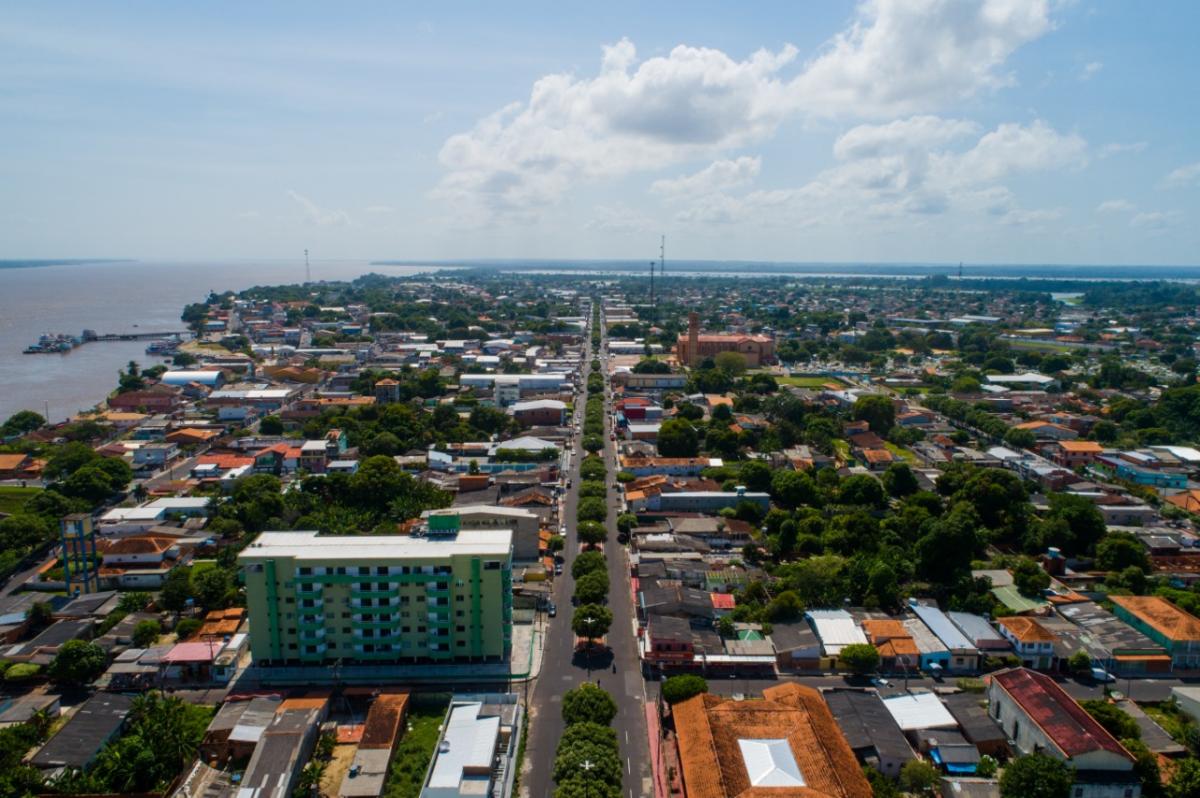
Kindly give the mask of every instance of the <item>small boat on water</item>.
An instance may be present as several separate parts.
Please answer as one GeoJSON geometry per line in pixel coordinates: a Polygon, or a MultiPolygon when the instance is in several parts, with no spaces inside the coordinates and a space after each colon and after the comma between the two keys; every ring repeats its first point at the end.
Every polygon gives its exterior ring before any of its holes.
{"type": "Polygon", "coordinates": [[[52,354],[69,352],[77,346],[81,344],[81,340],[75,337],[58,333],[52,334],[48,333],[42,335],[36,343],[27,347],[22,351],[26,354],[52,354]]]}
{"type": "Polygon", "coordinates": [[[159,339],[149,343],[145,351],[147,355],[170,355],[176,350],[180,342],[173,339],[159,339]]]}

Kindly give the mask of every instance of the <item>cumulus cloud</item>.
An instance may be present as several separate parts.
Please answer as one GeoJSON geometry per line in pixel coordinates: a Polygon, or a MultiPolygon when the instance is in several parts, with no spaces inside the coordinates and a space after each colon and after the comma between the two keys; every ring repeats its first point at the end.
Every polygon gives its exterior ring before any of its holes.
{"type": "Polygon", "coordinates": [[[1161,182],[1161,185],[1166,188],[1171,188],[1188,187],[1200,182],[1200,162],[1196,162],[1176,168],[1165,176],[1161,182]]]}
{"type": "Polygon", "coordinates": [[[968,3],[961,0],[869,0],[860,4],[854,24],[829,42],[824,53],[808,64],[795,83],[796,94],[809,109],[818,114],[881,116],[908,114],[968,97],[982,90],[1012,84],[1012,77],[999,69],[1014,50],[1048,32],[1052,26],[1046,0],[986,0],[968,3]]]}
{"type": "Polygon", "coordinates": [[[1099,61],[1093,61],[1084,65],[1080,71],[1080,81],[1088,81],[1103,69],[1103,63],[1099,61]]]}
{"type": "MultiPolygon", "coordinates": [[[[589,77],[555,73],[536,80],[527,100],[513,103],[481,119],[471,130],[449,137],[438,155],[446,174],[433,193],[468,216],[483,220],[526,215],[555,203],[578,181],[611,178],[717,155],[770,138],[785,119],[815,117],[874,119],[929,112],[949,103],[1012,82],[1002,65],[1014,50],[1049,31],[1051,24],[1047,0],[862,0],[852,23],[806,63],[798,63],[798,50],[789,44],[776,51],[760,50],[741,60],[714,48],[679,45],[666,55],[639,60],[634,44],[626,39],[604,48],[598,72],[589,77]]],[[[966,123],[948,122],[946,128],[928,131],[930,135],[955,137],[969,131],[966,123]]],[[[847,148],[879,146],[865,141],[847,143],[847,148]]],[[[909,121],[917,128],[931,121],[909,121]]]]}
{"type": "Polygon", "coordinates": [[[1136,229],[1146,230],[1152,232],[1163,230],[1173,226],[1179,219],[1181,215],[1178,211],[1148,211],[1135,214],[1130,221],[1130,226],[1136,229]]]}
{"type": "Polygon", "coordinates": [[[686,196],[738,187],[751,182],[757,177],[761,169],[761,157],[742,156],[734,160],[718,160],[696,173],[675,178],[655,181],[651,186],[651,192],[669,196],[686,196]]]}
{"type": "Polygon", "coordinates": [[[327,227],[348,226],[352,225],[352,220],[346,211],[327,209],[323,208],[307,197],[293,190],[287,192],[289,197],[299,205],[305,217],[310,224],[319,227],[327,227]]]}
{"type": "Polygon", "coordinates": [[[881,125],[864,125],[850,130],[833,145],[840,162],[801,186],[791,189],[749,192],[739,197],[723,191],[681,195],[676,220],[686,224],[715,224],[748,221],[817,225],[856,219],[916,219],[955,211],[982,216],[1007,225],[1033,225],[1061,218],[1062,209],[1023,209],[1003,180],[1024,173],[1078,167],[1087,162],[1087,143],[1076,134],[1062,134],[1040,120],[1027,125],[1003,124],[967,142],[959,142],[974,128],[957,120],[917,117],[881,125]]]}
{"type": "Polygon", "coordinates": [[[659,228],[649,219],[645,215],[625,205],[601,205],[594,207],[593,216],[584,226],[585,229],[599,232],[625,234],[630,233],[648,233],[659,228]]]}
{"type": "Polygon", "coordinates": [[[1148,142],[1144,141],[1139,141],[1135,142],[1121,143],[1116,142],[1107,144],[1100,148],[1098,155],[1101,158],[1106,158],[1125,153],[1139,153],[1144,151],[1148,147],[1148,142]]]}
{"type": "Polygon", "coordinates": [[[1125,213],[1130,213],[1136,210],[1136,206],[1132,203],[1123,199],[1114,199],[1101,202],[1096,209],[1098,213],[1110,214],[1125,213]]]}

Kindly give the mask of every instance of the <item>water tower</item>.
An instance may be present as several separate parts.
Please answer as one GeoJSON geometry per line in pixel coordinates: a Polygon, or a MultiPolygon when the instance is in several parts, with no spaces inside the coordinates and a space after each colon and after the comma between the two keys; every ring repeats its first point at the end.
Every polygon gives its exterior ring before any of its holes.
{"type": "Polygon", "coordinates": [[[90,593],[98,591],[98,568],[95,533],[91,516],[82,512],[63,517],[60,522],[63,574],[67,595],[73,595],[77,592],[90,593]]]}

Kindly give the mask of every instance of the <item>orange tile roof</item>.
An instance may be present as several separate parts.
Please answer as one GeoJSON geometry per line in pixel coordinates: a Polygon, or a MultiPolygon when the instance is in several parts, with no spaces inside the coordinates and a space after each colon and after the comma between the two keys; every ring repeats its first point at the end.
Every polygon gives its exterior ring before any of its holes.
{"type": "Polygon", "coordinates": [[[1098,454],[1103,452],[1102,446],[1098,443],[1094,441],[1063,441],[1058,444],[1064,451],[1078,453],[1093,453],[1098,454]]]}
{"type": "Polygon", "coordinates": [[[18,469],[26,462],[28,455],[24,454],[0,454],[0,471],[9,471],[18,469]]]}
{"type": "Polygon", "coordinates": [[[380,694],[372,703],[366,717],[365,727],[359,747],[363,749],[391,749],[403,732],[402,726],[407,710],[409,695],[407,691],[393,691],[380,694]]]}
{"type": "Polygon", "coordinates": [[[872,791],[825,702],[816,690],[791,683],[765,689],[761,700],[734,701],[703,693],[673,707],[686,798],[871,798],[872,791]],[[807,785],[803,787],[759,787],[751,784],[738,741],[740,740],[785,739],[807,785]]]}
{"type": "Polygon", "coordinates": [[[867,619],[862,622],[861,626],[871,640],[877,640],[894,638],[911,637],[910,633],[902,621],[893,619],[867,619]]]}
{"type": "Polygon", "coordinates": [[[1194,489],[1188,491],[1166,496],[1165,500],[1173,505],[1190,512],[1196,513],[1200,513],[1200,490],[1194,489]]]}
{"type": "Polygon", "coordinates": [[[1200,641],[1200,619],[1184,611],[1162,597],[1154,596],[1109,596],[1112,602],[1138,618],[1167,638],[1176,641],[1200,641]]]}
{"type": "Polygon", "coordinates": [[[997,622],[1010,632],[1021,643],[1043,642],[1054,642],[1057,638],[1033,618],[1022,616],[998,617],[997,622]]]}

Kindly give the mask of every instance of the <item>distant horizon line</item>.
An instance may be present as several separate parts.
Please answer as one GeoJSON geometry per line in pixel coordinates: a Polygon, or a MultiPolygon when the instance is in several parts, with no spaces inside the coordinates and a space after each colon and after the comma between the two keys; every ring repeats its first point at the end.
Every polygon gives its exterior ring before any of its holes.
{"type": "MultiPolygon", "coordinates": [[[[1000,268],[1023,269],[1063,268],[1068,269],[1092,268],[1115,269],[1146,268],[1179,270],[1200,269],[1199,264],[1058,262],[897,260],[893,261],[849,260],[822,260],[800,261],[757,258],[680,258],[666,261],[668,269],[673,265],[708,265],[717,266],[731,264],[795,267],[908,267],[958,269],[1000,268]]],[[[310,258],[313,263],[359,262],[372,266],[442,266],[530,264],[534,265],[577,264],[583,265],[604,264],[638,265],[640,269],[648,266],[651,258],[560,258],[556,257],[452,258],[424,258],[386,259],[355,257],[310,258]]],[[[0,258],[0,268],[31,268],[61,265],[144,263],[181,264],[250,262],[271,263],[304,262],[304,256],[294,257],[243,257],[233,256],[196,258],[82,257],[60,258],[0,258]]]]}

